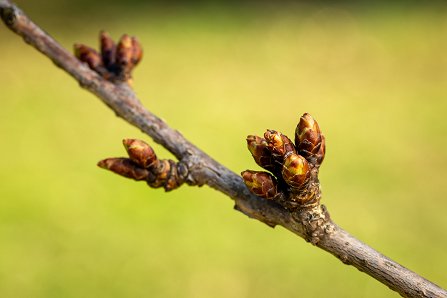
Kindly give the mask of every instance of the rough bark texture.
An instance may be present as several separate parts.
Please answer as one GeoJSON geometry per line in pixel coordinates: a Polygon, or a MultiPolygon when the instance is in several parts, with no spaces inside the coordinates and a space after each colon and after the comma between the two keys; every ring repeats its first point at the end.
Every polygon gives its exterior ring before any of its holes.
{"type": "Polygon", "coordinates": [[[187,140],[177,131],[171,128],[162,120],[144,108],[129,86],[124,83],[120,84],[114,84],[102,78],[64,49],[52,38],[35,24],[17,7],[8,1],[0,1],[0,15],[6,26],[19,35],[23,37],[24,41],[37,49],[77,80],[81,86],[96,95],[120,117],[124,119],[144,132],[175,155],[182,162],[187,165],[189,173],[187,179],[190,184],[199,185],[207,185],[226,194],[235,201],[235,209],[272,227],[280,225],[306,240],[339,258],[343,263],[354,266],[405,297],[447,297],[447,291],[391,260],[355,238],[332,222],[326,209],[323,205],[319,205],[299,210],[295,212],[290,212],[277,204],[258,197],[250,193],[242,181],[241,177],[220,164],[187,140]]]}

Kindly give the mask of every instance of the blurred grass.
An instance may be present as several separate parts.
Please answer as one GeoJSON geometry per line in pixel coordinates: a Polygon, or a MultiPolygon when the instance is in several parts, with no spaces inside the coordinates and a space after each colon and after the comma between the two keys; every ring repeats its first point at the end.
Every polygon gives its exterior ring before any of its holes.
{"type": "MultiPolygon", "coordinates": [[[[256,167],[245,147],[245,136],[271,127],[291,135],[300,115],[308,111],[318,120],[327,138],[328,152],[321,173],[325,203],[337,223],[378,250],[443,287],[447,287],[447,220],[443,213],[447,206],[446,170],[447,166],[447,88],[447,14],[444,7],[363,7],[298,4],[283,6],[161,6],[139,5],[134,7],[112,6],[102,10],[91,8],[80,14],[49,5],[44,9],[35,2],[17,1],[33,18],[69,49],[74,42],[96,43],[96,33],[104,27],[116,37],[123,32],[138,35],[145,48],[145,57],[135,74],[135,88],[145,105],[205,151],[236,172],[256,167]]],[[[96,168],[95,163],[103,157],[124,155],[120,140],[125,137],[144,137],[139,131],[120,120],[98,100],[78,87],[74,81],[1,26],[0,31],[1,49],[0,66],[0,132],[3,137],[0,183],[0,297],[272,297],[295,296],[320,297],[398,297],[383,285],[279,228],[273,230],[232,210],[232,200],[208,188],[184,188],[167,194],[121,178],[96,168]]],[[[155,146],[162,157],[170,156],[161,148],[155,146]]]]}

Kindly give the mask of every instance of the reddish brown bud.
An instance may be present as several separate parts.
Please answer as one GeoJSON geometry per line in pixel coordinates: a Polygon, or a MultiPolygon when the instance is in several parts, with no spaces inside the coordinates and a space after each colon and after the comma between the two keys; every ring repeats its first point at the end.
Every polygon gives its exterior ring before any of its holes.
{"type": "MultiPolygon", "coordinates": [[[[322,137],[318,123],[316,122],[310,114],[306,113],[301,117],[296,129],[295,134],[295,143],[297,147],[298,152],[312,163],[318,166],[317,159],[321,160],[325,157],[319,158],[316,156],[320,149],[322,141],[322,137]]],[[[324,149],[322,153],[324,154],[324,149]]]]}
{"type": "Polygon", "coordinates": [[[244,182],[250,191],[257,196],[262,197],[268,199],[274,199],[278,194],[277,186],[277,182],[274,176],[269,173],[265,172],[247,170],[241,173],[244,182]]]}
{"type": "Polygon", "coordinates": [[[103,65],[102,62],[100,55],[93,49],[89,47],[82,44],[75,44],[74,47],[75,55],[79,60],[88,64],[91,69],[100,72],[103,65]]]}
{"type": "Polygon", "coordinates": [[[136,66],[141,60],[143,55],[143,51],[141,45],[135,36],[131,38],[132,46],[132,59],[131,59],[133,66],[136,66]]]}
{"type": "Polygon", "coordinates": [[[273,158],[271,153],[268,148],[268,145],[265,139],[258,136],[250,135],[246,138],[247,142],[247,146],[257,164],[267,170],[273,171],[275,167],[273,158]]]}
{"type": "Polygon", "coordinates": [[[274,130],[267,130],[264,135],[269,149],[272,154],[278,161],[282,162],[283,159],[290,154],[296,153],[295,147],[290,139],[286,136],[281,133],[274,130]]]}
{"type": "Polygon", "coordinates": [[[113,71],[114,65],[115,63],[116,45],[115,43],[108,33],[104,31],[100,31],[100,45],[102,60],[104,65],[108,70],[113,71]]]}
{"type": "Polygon", "coordinates": [[[149,168],[149,169],[153,168],[157,165],[158,161],[157,157],[154,151],[151,146],[144,142],[140,140],[136,139],[124,139],[123,144],[129,156],[134,162],[138,164],[144,168],[149,168]]]}
{"type": "Polygon", "coordinates": [[[132,42],[131,38],[126,34],[124,34],[121,38],[117,46],[116,53],[116,63],[119,70],[121,72],[125,75],[129,75],[130,71],[133,67],[132,62],[133,53],[132,42]]]}
{"type": "Polygon", "coordinates": [[[101,161],[96,164],[100,167],[111,171],[122,176],[133,179],[138,181],[142,180],[146,180],[149,175],[149,171],[140,167],[131,160],[127,158],[109,158],[101,161]]]}
{"type": "Polygon", "coordinates": [[[294,188],[298,189],[302,187],[309,180],[310,174],[310,170],[309,165],[307,161],[303,156],[296,154],[290,154],[285,158],[283,166],[282,173],[283,178],[287,184],[294,188]]]}

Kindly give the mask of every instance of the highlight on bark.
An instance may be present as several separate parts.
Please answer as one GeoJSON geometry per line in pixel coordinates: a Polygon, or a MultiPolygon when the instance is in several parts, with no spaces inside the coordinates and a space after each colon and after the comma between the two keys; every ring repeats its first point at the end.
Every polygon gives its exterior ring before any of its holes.
{"type": "Polygon", "coordinates": [[[101,31],[99,35],[100,53],[92,48],[82,44],[75,44],[74,47],[75,56],[81,61],[86,63],[93,70],[99,74],[104,78],[111,81],[119,81],[130,82],[132,77],[131,72],[141,60],[143,55],[142,47],[137,39],[126,34],[122,36],[117,45],[106,31],[101,31]]]}
{"type": "Polygon", "coordinates": [[[274,130],[267,130],[264,134],[264,138],[251,135],[247,136],[247,145],[256,163],[272,173],[253,171],[248,170],[241,173],[244,182],[251,192],[260,197],[275,201],[290,211],[294,211],[301,208],[318,205],[321,197],[318,176],[318,170],[324,158],[325,152],[325,140],[317,123],[310,114],[305,113],[300,119],[295,132],[295,145],[286,135],[274,130]]]}
{"type": "Polygon", "coordinates": [[[143,141],[135,139],[124,139],[123,144],[128,154],[129,158],[120,157],[116,158],[109,158],[99,161],[97,166],[111,171],[121,176],[139,181],[146,181],[149,186],[153,188],[163,187],[167,192],[177,188],[184,183],[188,175],[188,169],[184,163],[166,159],[158,159],[152,147],[143,141]]]}

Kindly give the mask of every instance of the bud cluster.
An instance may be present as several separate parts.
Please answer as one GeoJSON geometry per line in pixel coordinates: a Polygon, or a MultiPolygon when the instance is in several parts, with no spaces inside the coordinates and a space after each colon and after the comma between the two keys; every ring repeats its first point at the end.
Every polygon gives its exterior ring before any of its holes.
{"type": "Polygon", "coordinates": [[[318,170],[324,158],[325,152],[325,140],[316,121],[307,112],[300,119],[295,132],[295,145],[289,138],[278,131],[268,130],[264,133],[264,138],[257,136],[249,135],[247,138],[247,146],[257,164],[271,173],[259,171],[254,171],[248,170],[241,173],[243,180],[250,191],[256,195],[266,199],[275,201],[289,209],[294,209],[318,202],[320,198],[319,193],[318,170]]]}
{"type": "Polygon", "coordinates": [[[116,81],[129,81],[131,78],[131,72],[136,65],[141,61],[143,53],[141,45],[136,38],[125,34],[121,37],[117,45],[106,31],[102,31],[99,36],[100,46],[100,54],[92,48],[82,44],[75,44],[74,46],[75,56],[83,62],[87,63],[89,67],[107,80],[116,81]]]}
{"type": "Polygon", "coordinates": [[[153,149],[146,143],[140,140],[134,139],[124,139],[123,144],[128,154],[129,158],[110,158],[99,161],[98,166],[111,171],[122,176],[139,181],[146,181],[150,187],[157,188],[164,187],[165,191],[169,191],[179,187],[185,180],[188,173],[187,168],[183,163],[165,159],[158,159],[153,149]]]}

